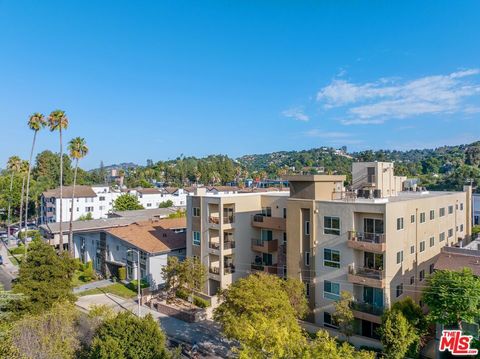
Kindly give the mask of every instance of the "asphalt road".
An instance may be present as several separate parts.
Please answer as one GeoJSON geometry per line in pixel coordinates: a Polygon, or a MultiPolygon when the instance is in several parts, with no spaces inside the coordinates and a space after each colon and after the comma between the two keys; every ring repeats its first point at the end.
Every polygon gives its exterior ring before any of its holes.
{"type": "Polygon", "coordinates": [[[12,277],[10,275],[3,267],[3,265],[0,265],[0,282],[2,285],[4,290],[10,290],[11,288],[11,281],[12,277]]]}

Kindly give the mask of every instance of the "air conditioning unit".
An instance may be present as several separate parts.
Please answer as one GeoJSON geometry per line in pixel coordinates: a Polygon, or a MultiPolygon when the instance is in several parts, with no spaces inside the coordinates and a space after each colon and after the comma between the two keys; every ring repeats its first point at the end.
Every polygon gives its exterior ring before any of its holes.
{"type": "Polygon", "coordinates": [[[357,197],[363,197],[364,195],[364,190],[362,189],[358,189],[357,193],[357,197]]]}
{"type": "Polygon", "coordinates": [[[375,189],[373,192],[374,199],[375,198],[380,198],[382,197],[381,190],[379,189],[375,189]]]}
{"type": "Polygon", "coordinates": [[[371,196],[371,191],[369,190],[364,190],[363,197],[367,199],[369,199],[371,196]]]}

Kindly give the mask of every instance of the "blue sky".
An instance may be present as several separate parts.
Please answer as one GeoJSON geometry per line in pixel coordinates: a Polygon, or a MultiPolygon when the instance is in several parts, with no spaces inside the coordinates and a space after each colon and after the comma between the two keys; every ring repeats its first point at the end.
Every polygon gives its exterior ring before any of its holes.
{"type": "MultiPolygon", "coordinates": [[[[0,0],[0,166],[14,153],[27,158],[32,135],[26,126],[27,116],[36,111],[47,113],[56,108],[64,109],[70,119],[70,127],[65,134],[67,140],[76,136],[86,137],[91,152],[83,162],[85,168],[97,167],[101,159],[105,164],[132,161],[142,164],[148,159],[159,160],[185,155],[227,154],[232,156],[273,151],[347,145],[350,150],[389,148],[394,149],[420,148],[472,142],[479,139],[480,121],[480,29],[478,1],[246,1],[122,1],[42,1],[0,0]]],[[[57,138],[46,131],[39,135],[38,151],[48,148],[58,150],[57,138]]]]}

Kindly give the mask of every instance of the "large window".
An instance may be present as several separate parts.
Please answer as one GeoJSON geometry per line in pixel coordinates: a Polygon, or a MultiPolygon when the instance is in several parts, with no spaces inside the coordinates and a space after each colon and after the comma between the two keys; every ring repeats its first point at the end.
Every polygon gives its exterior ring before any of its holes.
{"type": "Polygon", "coordinates": [[[449,238],[453,236],[453,228],[452,228],[448,230],[448,236],[449,238]]]}
{"type": "Polygon", "coordinates": [[[340,221],[339,217],[331,217],[325,216],[324,219],[324,234],[327,234],[340,235],[340,221]]]}
{"type": "Polygon", "coordinates": [[[273,238],[273,232],[271,230],[261,229],[261,238],[262,242],[265,241],[271,241],[273,238]]]}
{"type": "Polygon", "coordinates": [[[200,215],[200,208],[198,207],[193,207],[193,216],[195,217],[199,217],[200,215]]]}
{"type": "Polygon", "coordinates": [[[338,324],[336,322],[334,318],[330,313],[326,312],[324,312],[324,326],[326,327],[330,327],[335,329],[338,328],[338,324]]]}
{"type": "Polygon", "coordinates": [[[403,262],[403,250],[398,252],[397,253],[397,264],[399,264],[403,262]]]}
{"type": "Polygon", "coordinates": [[[324,298],[328,299],[337,300],[340,298],[340,285],[341,284],[332,282],[325,280],[324,283],[324,298]]]}
{"type": "Polygon", "coordinates": [[[383,234],[384,232],[384,223],[382,219],[381,219],[364,218],[364,232],[370,234],[383,234]]]}
{"type": "Polygon", "coordinates": [[[435,218],[435,211],[434,210],[430,210],[430,220],[434,220],[435,218]]]}
{"type": "Polygon", "coordinates": [[[424,223],[426,219],[425,212],[421,212],[423,213],[420,213],[420,221],[418,222],[423,223],[424,223]]]}
{"type": "Polygon", "coordinates": [[[200,245],[201,243],[201,236],[200,232],[196,231],[193,231],[193,245],[200,245]]]}
{"type": "Polygon", "coordinates": [[[324,251],[324,266],[338,268],[340,267],[340,253],[338,250],[334,250],[325,248],[324,251]]]}
{"type": "Polygon", "coordinates": [[[441,242],[445,240],[445,232],[443,232],[439,234],[439,242],[441,242]]]}
{"type": "Polygon", "coordinates": [[[435,243],[435,238],[433,235],[432,238],[431,236],[429,240],[430,242],[430,247],[433,247],[435,243]]]}
{"type": "Polygon", "coordinates": [[[448,214],[453,214],[453,205],[449,205],[451,206],[448,206],[448,214]]]}
{"type": "Polygon", "coordinates": [[[425,241],[421,241],[420,244],[420,252],[424,252],[425,250],[425,241]]]}
{"type": "Polygon", "coordinates": [[[439,217],[441,217],[445,216],[445,208],[443,207],[439,209],[439,217]]]}
{"type": "Polygon", "coordinates": [[[271,207],[262,207],[262,215],[267,217],[271,217],[272,216],[272,212],[271,207]]]}
{"type": "Polygon", "coordinates": [[[399,217],[401,218],[397,218],[397,230],[402,230],[404,227],[404,221],[403,217],[399,217]]]}

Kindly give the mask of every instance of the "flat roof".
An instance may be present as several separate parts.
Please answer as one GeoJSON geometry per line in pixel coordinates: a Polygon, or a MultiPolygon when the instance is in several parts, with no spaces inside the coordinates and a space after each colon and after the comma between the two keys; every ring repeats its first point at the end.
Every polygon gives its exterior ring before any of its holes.
{"type": "Polygon", "coordinates": [[[323,175],[320,174],[316,175],[290,175],[284,176],[281,178],[290,182],[334,182],[345,181],[346,179],[346,175],[323,175]]]}
{"type": "Polygon", "coordinates": [[[472,250],[459,248],[444,247],[433,267],[438,270],[446,270],[459,271],[465,268],[470,268],[476,276],[480,276],[480,251],[476,250],[472,250]]]}
{"type": "Polygon", "coordinates": [[[137,210],[117,211],[113,211],[111,215],[118,217],[155,217],[162,216],[166,217],[170,214],[175,212],[181,207],[171,207],[167,208],[163,208],[143,209],[137,210]]]}

